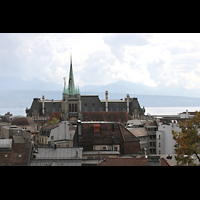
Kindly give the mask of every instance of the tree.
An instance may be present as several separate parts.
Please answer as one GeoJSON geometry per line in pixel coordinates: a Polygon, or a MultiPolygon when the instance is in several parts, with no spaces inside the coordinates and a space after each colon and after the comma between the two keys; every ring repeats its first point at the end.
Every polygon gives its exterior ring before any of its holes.
{"type": "Polygon", "coordinates": [[[46,124],[49,125],[50,125],[54,124],[58,122],[57,118],[51,118],[53,119],[46,124]]]}
{"type": "Polygon", "coordinates": [[[200,134],[199,136],[198,131],[198,130],[200,127],[200,112],[196,111],[196,115],[191,119],[187,120],[183,123],[182,124],[179,120],[179,126],[182,130],[181,132],[173,131],[172,130],[173,138],[176,142],[174,146],[175,147],[175,151],[177,155],[175,158],[177,161],[177,165],[195,165],[193,160],[192,155],[194,155],[195,154],[200,164],[200,159],[198,155],[199,151],[200,134]]]}

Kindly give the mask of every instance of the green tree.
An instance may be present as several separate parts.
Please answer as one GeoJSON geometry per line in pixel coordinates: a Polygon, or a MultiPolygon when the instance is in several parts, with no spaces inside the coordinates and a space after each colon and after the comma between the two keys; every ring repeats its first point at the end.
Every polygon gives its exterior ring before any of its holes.
{"type": "Polygon", "coordinates": [[[54,124],[58,122],[57,118],[51,118],[53,119],[46,124],[49,125],[50,125],[54,124]]]}
{"type": "Polygon", "coordinates": [[[198,155],[199,151],[200,134],[199,136],[198,131],[198,130],[200,127],[200,112],[196,111],[196,116],[195,116],[191,119],[187,120],[183,123],[182,124],[179,120],[179,126],[182,130],[181,132],[173,131],[172,130],[173,138],[176,142],[174,146],[175,147],[175,151],[177,155],[175,158],[177,161],[177,165],[195,165],[194,161],[193,163],[192,155],[194,155],[195,154],[200,164],[200,159],[198,155]]]}

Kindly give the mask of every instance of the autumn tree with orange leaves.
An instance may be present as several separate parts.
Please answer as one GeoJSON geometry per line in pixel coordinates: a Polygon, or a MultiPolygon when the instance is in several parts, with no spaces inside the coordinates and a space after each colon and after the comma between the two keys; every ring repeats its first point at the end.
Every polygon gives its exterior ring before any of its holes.
{"type": "Polygon", "coordinates": [[[193,155],[195,154],[200,164],[200,159],[198,155],[200,149],[199,148],[200,140],[200,136],[198,132],[198,130],[200,127],[200,112],[196,111],[196,115],[192,118],[188,120],[187,120],[183,123],[182,124],[179,120],[179,126],[182,130],[181,132],[173,131],[172,130],[173,138],[176,142],[174,146],[175,148],[176,155],[175,158],[177,161],[177,165],[187,165],[191,166],[195,165],[192,156],[193,155]]]}

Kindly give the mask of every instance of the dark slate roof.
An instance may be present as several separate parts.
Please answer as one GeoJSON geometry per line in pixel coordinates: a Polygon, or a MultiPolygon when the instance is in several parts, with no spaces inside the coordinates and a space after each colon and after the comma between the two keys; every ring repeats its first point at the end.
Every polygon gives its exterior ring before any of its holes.
{"type": "Polygon", "coordinates": [[[119,112],[114,111],[110,112],[112,111],[106,112],[107,111],[104,111],[100,112],[82,112],[83,114],[83,121],[105,121],[120,122],[122,123],[132,119],[132,117],[130,115],[123,111],[117,111],[119,112]]]}
{"type": "MultiPolygon", "coordinates": [[[[49,115],[49,116],[54,112],[59,111],[57,112],[61,112],[61,99],[60,101],[58,100],[45,100],[44,103],[44,113],[45,115],[49,115]]],[[[37,110],[40,116],[41,114],[42,116],[42,102],[40,98],[34,98],[30,109],[27,112],[27,116],[32,116],[32,112],[35,110],[37,110]]]]}
{"type": "Polygon", "coordinates": [[[101,111],[99,110],[105,111],[105,106],[103,105],[102,104],[100,100],[98,95],[81,95],[81,106],[82,112],[87,111],[101,111]]]}
{"type": "MultiPolygon", "coordinates": [[[[105,111],[105,101],[100,100],[98,95],[81,95],[81,108],[82,112],[99,111],[105,111]]],[[[61,100],[44,100],[44,114],[49,116],[54,112],[61,112],[61,100]]],[[[108,111],[112,112],[113,111],[117,112],[120,111],[126,111],[127,109],[127,103],[126,101],[112,100],[108,100],[108,111]]],[[[39,98],[34,98],[30,109],[27,109],[27,116],[32,116],[32,112],[35,110],[40,114],[38,115],[42,115],[42,100],[39,98]]],[[[130,98],[129,107],[129,114],[132,115],[136,108],[138,111],[141,116],[143,114],[137,98],[130,98]]]]}

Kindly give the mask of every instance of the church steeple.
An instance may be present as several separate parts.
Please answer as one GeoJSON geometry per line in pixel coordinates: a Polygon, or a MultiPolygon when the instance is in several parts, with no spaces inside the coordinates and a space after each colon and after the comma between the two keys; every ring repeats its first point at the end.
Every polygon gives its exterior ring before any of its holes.
{"type": "Polygon", "coordinates": [[[76,124],[76,123],[78,119],[82,119],[81,104],[81,97],[79,89],[79,87],[75,87],[74,80],[72,64],[72,57],[71,48],[70,50],[70,67],[69,78],[68,87],[66,87],[66,78],[64,78],[64,82],[63,97],[61,107],[61,114],[62,112],[61,119],[64,121],[68,120],[76,124]]]}
{"type": "Polygon", "coordinates": [[[70,50],[70,72],[69,77],[68,90],[68,94],[71,95],[75,95],[76,93],[74,82],[73,72],[72,63],[72,56],[71,47],[70,50]]]}
{"type": "Polygon", "coordinates": [[[66,86],[66,80],[64,77],[64,85],[63,94],[75,95],[80,94],[79,87],[77,88],[75,87],[74,80],[73,72],[72,63],[72,51],[70,47],[70,71],[69,76],[68,89],[66,86]]]}

